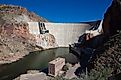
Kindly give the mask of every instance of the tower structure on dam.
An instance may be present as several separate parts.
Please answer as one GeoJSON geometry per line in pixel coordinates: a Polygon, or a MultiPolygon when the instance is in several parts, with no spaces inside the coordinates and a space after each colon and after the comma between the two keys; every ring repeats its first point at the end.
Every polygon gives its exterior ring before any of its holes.
{"type": "Polygon", "coordinates": [[[87,30],[91,28],[91,25],[90,25],[86,23],[53,23],[47,22],[49,23],[45,22],[28,22],[29,26],[29,30],[31,34],[35,34],[36,35],[45,33],[49,33],[48,32],[54,36],[56,40],[56,44],[57,43],[59,47],[68,47],[68,45],[74,43],[74,42],[78,42],[78,40],[79,36],[80,36],[87,30]],[[44,31],[45,29],[45,32],[41,32],[42,30],[44,31]],[[45,27],[40,27],[40,26],[44,26],[45,27]]]}

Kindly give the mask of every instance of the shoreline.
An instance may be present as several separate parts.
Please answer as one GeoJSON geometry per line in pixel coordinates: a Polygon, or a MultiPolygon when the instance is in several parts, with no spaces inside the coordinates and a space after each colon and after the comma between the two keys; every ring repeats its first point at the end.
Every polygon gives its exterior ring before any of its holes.
{"type": "Polygon", "coordinates": [[[21,53],[18,54],[8,55],[0,57],[0,59],[3,59],[1,60],[0,61],[0,65],[9,64],[17,61],[23,58],[24,58],[24,56],[31,54],[28,52],[29,53],[19,54],[21,53]]]}
{"type": "MultiPolygon", "coordinates": [[[[8,55],[2,56],[0,56],[0,65],[8,64],[13,63],[23,58],[31,53],[31,52],[26,52],[28,53],[12,53],[8,55]]],[[[42,51],[46,50],[59,48],[59,46],[55,47],[51,47],[42,49],[36,49],[32,51],[32,52],[36,51],[42,51]]],[[[69,48],[67,47],[61,47],[64,48],[69,48]]]]}

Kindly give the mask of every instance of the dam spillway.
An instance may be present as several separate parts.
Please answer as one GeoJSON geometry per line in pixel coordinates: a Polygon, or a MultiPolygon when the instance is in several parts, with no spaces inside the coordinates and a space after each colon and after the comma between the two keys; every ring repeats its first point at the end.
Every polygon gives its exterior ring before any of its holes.
{"type": "MultiPolygon", "coordinates": [[[[56,39],[56,43],[57,43],[59,47],[68,47],[70,43],[71,44],[77,42],[78,42],[79,35],[80,37],[85,31],[86,30],[90,29],[92,27],[88,24],[84,23],[53,23],[47,22],[49,23],[45,22],[44,22],[46,29],[50,31],[48,32],[53,35],[54,35],[55,39],[56,39]]],[[[29,26],[29,29],[30,33],[37,35],[40,34],[39,25],[38,23],[40,22],[28,22],[29,26]]]]}

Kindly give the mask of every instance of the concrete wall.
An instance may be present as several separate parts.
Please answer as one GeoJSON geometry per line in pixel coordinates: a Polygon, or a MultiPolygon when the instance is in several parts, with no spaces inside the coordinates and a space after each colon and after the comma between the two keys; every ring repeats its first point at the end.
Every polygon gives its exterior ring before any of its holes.
{"type": "Polygon", "coordinates": [[[68,45],[78,41],[79,36],[81,36],[85,31],[86,30],[90,28],[90,25],[86,24],[83,24],[79,23],[81,24],[77,23],[46,23],[45,26],[46,24],[46,29],[48,29],[51,35],[52,33],[56,39],[57,44],[62,47],[68,47],[68,45]]]}
{"type": "MultiPolygon", "coordinates": [[[[49,29],[49,33],[53,35],[54,35],[55,38],[57,43],[59,46],[60,47],[68,47],[68,45],[78,41],[79,36],[80,36],[86,31],[84,30],[88,30],[90,27],[90,25],[89,24],[75,23],[45,23],[45,26],[48,31],[49,29]]],[[[36,33],[35,32],[36,30],[34,30],[32,31],[33,27],[38,27],[36,21],[34,24],[33,22],[31,26],[31,23],[29,23],[31,27],[28,28],[31,28],[30,31],[36,33]]],[[[39,30],[37,30],[37,33],[38,33],[39,30]]]]}
{"type": "Polygon", "coordinates": [[[38,22],[28,22],[29,26],[29,32],[32,34],[36,34],[34,35],[40,34],[39,27],[39,26],[38,22]]]}

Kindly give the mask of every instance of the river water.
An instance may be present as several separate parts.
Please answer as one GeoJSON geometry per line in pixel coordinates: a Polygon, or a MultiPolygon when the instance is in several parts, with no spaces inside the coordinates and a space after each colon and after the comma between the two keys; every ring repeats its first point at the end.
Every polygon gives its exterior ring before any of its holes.
{"type": "Polygon", "coordinates": [[[62,57],[66,59],[66,62],[72,63],[76,63],[77,61],[77,59],[73,54],[69,53],[69,49],[67,48],[54,48],[56,49],[51,49],[43,51],[39,51],[33,52],[26,56],[20,60],[16,62],[9,64],[5,65],[1,65],[0,68],[0,80],[11,80],[20,75],[27,72],[27,70],[32,70],[34,69],[42,71],[43,70],[47,68],[48,66],[48,62],[52,60],[53,60],[58,57],[62,57]]]}

